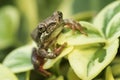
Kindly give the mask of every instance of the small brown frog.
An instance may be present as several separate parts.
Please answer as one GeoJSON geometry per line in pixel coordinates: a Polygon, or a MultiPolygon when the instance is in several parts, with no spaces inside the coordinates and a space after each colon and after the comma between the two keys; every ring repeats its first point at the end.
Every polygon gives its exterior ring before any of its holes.
{"type": "Polygon", "coordinates": [[[62,12],[58,11],[54,12],[52,16],[49,17],[39,24],[32,33],[31,35],[33,40],[37,43],[37,47],[39,48],[33,48],[32,57],[32,62],[34,66],[35,69],[40,71],[43,75],[48,76],[52,74],[44,69],[43,70],[43,66],[46,60],[48,59],[52,59],[57,57],[61,52],[67,44],[68,43],[63,43],[65,44],[58,46],[60,47],[55,46],[55,41],[63,29],[65,25],[68,25],[68,27],[74,30],[78,30],[82,33],[86,35],[87,34],[83,31],[83,27],[77,22],[71,19],[63,19],[63,15],[62,12]],[[49,48],[51,51],[50,53],[48,50],[49,48]]]}

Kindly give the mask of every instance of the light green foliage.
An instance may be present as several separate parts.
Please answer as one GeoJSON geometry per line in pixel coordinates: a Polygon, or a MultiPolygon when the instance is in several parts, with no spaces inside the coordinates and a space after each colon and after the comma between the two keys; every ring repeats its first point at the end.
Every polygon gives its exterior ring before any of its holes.
{"type": "MultiPolygon", "coordinates": [[[[66,42],[68,44],[67,45],[64,49],[59,56],[54,59],[48,59],[44,65],[43,66],[44,69],[49,69],[51,73],[52,71],[52,76],[48,78],[46,78],[39,74],[34,74],[33,70],[33,66],[31,62],[31,57],[32,49],[34,46],[34,44],[30,44],[28,45],[22,46],[12,51],[7,55],[3,61],[3,64],[0,65],[0,74],[5,76],[0,76],[0,80],[4,80],[4,79],[8,78],[12,80],[18,80],[17,77],[20,79],[21,80],[25,79],[26,80],[30,80],[31,76],[37,80],[35,76],[37,75],[39,77],[38,80],[69,80],[98,80],[96,79],[109,80],[120,79],[120,59],[119,55],[116,59],[116,55],[118,51],[119,46],[120,28],[120,2],[119,0],[110,4],[101,10],[101,11],[93,20],[93,22],[81,21],[78,22],[82,25],[81,26],[85,28],[84,31],[88,34],[86,35],[82,34],[78,31],[72,31],[71,29],[65,28],[63,30],[59,36],[58,37],[56,43],[60,45],[61,45],[66,42]],[[18,76],[16,77],[14,74],[18,76]],[[99,75],[103,75],[102,77],[99,75]]],[[[25,41],[26,34],[30,33],[31,31],[38,22],[38,12],[40,13],[39,17],[45,18],[44,17],[40,15],[43,14],[42,10],[46,9],[46,14],[43,15],[45,15],[51,13],[49,12],[48,12],[47,8],[42,8],[40,5],[40,10],[37,11],[38,7],[35,5],[37,1],[30,0],[30,1],[28,5],[27,3],[29,0],[23,1],[25,0],[21,0],[19,1],[15,0],[15,3],[21,13],[22,14],[19,14],[17,9],[12,6],[7,6],[0,9],[0,49],[4,49],[10,46],[17,44],[15,43],[20,44],[18,40],[18,42],[16,42],[16,34],[20,34],[18,35],[25,34],[23,35],[18,37],[22,39],[21,43],[25,43],[22,41],[25,41]],[[23,14],[22,18],[26,20],[27,23],[24,23],[20,24],[20,15],[23,14]],[[21,28],[26,30],[25,31],[21,32],[21,28]],[[24,8],[25,4],[27,6],[24,8]],[[18,31],[19,26],[20,30],[18,31]],[[20,32],[22,33],[17,33],[20,32]]],[[[74,13],[79,10],[70,10],[73,4],[75,4],[74,0],[71,0],[71,2],[67,3],[69,1],[62,1],[66,3],[60,5],[59,1],[56,1],[56,6],[58,2],[60,6],[55,9],[63,10],[63,14],[65,13],[64,17],[68,17],[72,15],[72,11],[74,13]]],[[[46,4],[45,0],[40,2],[46,5],[46,4]]],[[[50,3],[53,5],[54,6],[52,2],[50,3]]],[[[51,11],[52,13],[52,9],[50,9],[51,11]]],[[[81,19],[84,17],[80,18],[81,19]]]]}
{"type": "Polygon", "coordinates": [[[6,67],[1,64],[0,65],[0,79],[3,80],[18,80],[16,76],[6,67]]]}
{"type": "Polygon", "coordinates": [[[12,72],[17,73],[24,72],[32,69],[33,68],[31,62],[30,58],[31,60],[31,54],[33,46],[32,45],[28,45],[23,47],[22,47],[15,50],[10,53],[4,60],[3,64],[11,69],[12,72]]]}
{"type": "Polygon", "coordinates": [[[111,68],[109,65],[106,69],[105,76],[105,80],[114,80],[111,68]]]}
{"type": "Polygon", "coordinates": [[[17,10],[17,9],[12,6],[5,6],[7,7],[0,8],[0,49],[3,49],[12,45],[15,43],[15,38],[17,37],[15,37],[18,30],[19,24],[19,14],[17,10]]]}
{"type": "MultiPolygon", "coordinates": [[[[92,24],[85,22],[80,22],[81,25],[85,28],[86,28],[86,34],[87,32],[88,36],[83,35],[77,31],[73,33],[71,29],[71,31],[63,32],[58,38],[57,42],[58,44],[62,44],[65,42],[67,42],[68,46],[72,46],[73,47],[72,51],[69,52],[68,56],[68,60],[70,64],[71,67],[75,73],[80,79],[85,80],[90,80],[94,78],[114,59],[117,53],[117,50],[119,45],[119,41],[118,39],[120,35],[119,33],[120,29],[119,22],[119,13],[120,13],[118,8],[120,3],[120,1],[117,1],[109,5],[100,12],[94,20],[93,24],[92,24]],[[108,10],[113,11],[110,15],[106,14],[108,13],[108,10]]],[[[65,54],[64,52],[63,54],[65,54]]],[[[49,63],[49,60],[48,61],[49,63]]]]}

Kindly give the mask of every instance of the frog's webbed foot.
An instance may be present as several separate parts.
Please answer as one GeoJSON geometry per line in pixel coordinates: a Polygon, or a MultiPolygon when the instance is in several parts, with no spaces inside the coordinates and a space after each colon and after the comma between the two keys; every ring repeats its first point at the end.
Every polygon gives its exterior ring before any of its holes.
{"type": "Polygon", "coordinates": [[[69,25],[67,26],[72,29],[74,31],[75,30],[79,30],[82,34],[87,35],[87,34],[84,30],[84,28],[80,25],[81,24],[76,21],[72,19],[64,19],[64,21],[65,25],[69,25]]]}
{"type": "Polygon", "coordinates": [[[35,70],[39,70],[39,72],[45,76],[50,76],[51,74],[51,73],[47,71],[44,69],[43,70],[43,66],[45,62],[44,58],[42,58],[42,57],[38,55],[37,50],[36,48],[33,48],[31,60],[32,60],[32,64],[34,65],[35,70]]]}

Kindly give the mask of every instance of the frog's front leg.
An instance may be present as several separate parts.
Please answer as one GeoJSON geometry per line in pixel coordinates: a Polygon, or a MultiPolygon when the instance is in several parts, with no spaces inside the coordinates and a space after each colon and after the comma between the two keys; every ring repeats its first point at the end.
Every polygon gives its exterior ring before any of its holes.
{"type": "Polygon", "coordinates": [[[84,33],[84,28],[80,25],[81,24],[76,21],[72,19],[64,19],[64,24],[67,25],[68,25],[68,27],[74,30],[79,30],[82,34],[87,35],[85,31],[84,33]]]}
{"type": "Polygon", "coordinates": [[[42,48],[38,50],[39,54],[39,56],[43,57],[44,58],[51,59],[55,58],[62,52],[64,48],[67,44],[68,43],[65,43],[60,46],[54,49],[54,50],[50,52],[49,53],[46,49],[42,48]]]}
{"type": "Polygon", "coordinates": [[[42,58],[52,59],[56,57],[56,54],[51,53],[53,52],[48,52],[46,49],[42,48],[38,50],[39,56],[44,57],[42,58]]]}
{"type": "Polygon", "coordinates": [[[33,48],[31,59],[34,67],[35,69],[40,71],[44,76],[50,76],[51,74],[51,73],[47,71],[44,69],[43,70],[43,66],[45,62],[45,61],[43,57],[39,56],[36,48],[33,48]]]}

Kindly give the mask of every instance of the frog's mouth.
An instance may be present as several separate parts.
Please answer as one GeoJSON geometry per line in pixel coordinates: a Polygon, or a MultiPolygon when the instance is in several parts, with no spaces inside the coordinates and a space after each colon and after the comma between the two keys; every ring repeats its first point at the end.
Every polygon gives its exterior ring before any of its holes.
{"type": "Polygon", "coordinates": [[[62,23],[60,26],[59,24],[59,28],[58,26],[50,35],[49,40],[51,40],[57,37],[58,37],[58,36],[63,29],[63,25],[64,26],[62,23]]]}

